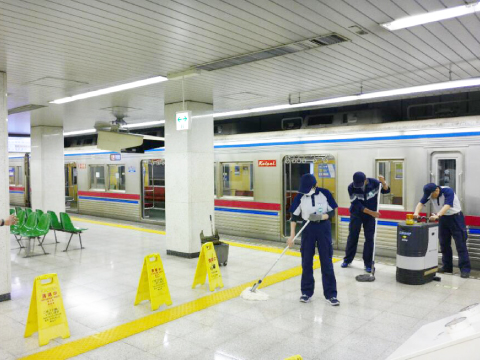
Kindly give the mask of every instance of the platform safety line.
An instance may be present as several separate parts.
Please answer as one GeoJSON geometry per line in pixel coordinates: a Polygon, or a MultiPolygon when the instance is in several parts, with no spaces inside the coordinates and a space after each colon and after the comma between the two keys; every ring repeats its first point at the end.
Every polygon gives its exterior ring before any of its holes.
{"type": "MultiPolygon", "coordinates": [[[[20,358],[19,360],[61,360],[70,358],[128,337],[180,318],[205,309],[231,299],[238,297],[244,289],[255,284],[256,280],[228,289],[219,291],[201,298],[182,304],[164,310],[115,327],[87,337],[69,342],[43,351],[20,358]]],[[[299,266],[266,277],[259,288],[263,288],[286,280],[301,275],[303,267],[299,266]]],[[[318,269],[320,265],[319,261],[314,261],[314,269],[318,269]]]]}
{"type": "Polygon", "coordinates": [[[123,225],[112,223],[103,222],[94,220],[90,220],[81,218],[72,217],[71,219],[75,221],[82,222],[90,223],[107,226],[114,227],[122,228],[132,230],[140,231],[149,233],[153,233],[162,235],[166,235],[166,232],[164,231],[150,229],[137,227],[128,225],[123,225]]]}

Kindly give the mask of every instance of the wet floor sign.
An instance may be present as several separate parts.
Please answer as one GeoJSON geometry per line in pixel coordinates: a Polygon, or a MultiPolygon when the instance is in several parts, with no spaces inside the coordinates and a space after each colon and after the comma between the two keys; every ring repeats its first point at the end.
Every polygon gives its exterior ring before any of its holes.
{"type": "Polygon", "coordinates": [[[210,291],[214,291],[218,287],[223,288],[223,283],[216,253],[212,242],[207,242],[202,246],[199,259],[197,264],[194,281],[193,282],[192,288],[195,288],[198,284],[203,285],[205,282],[208,273],[210,291]]]}
{"type": "Polygon", "coordinates": [[[145,300],[150,300],[152,310],[157,310],[161,305],[165,304],[168,306],[172,304],[171,298],[166,277],[161,259],[159,253],[156,253],[145,256],[134,306],[145,300]]]}
{"type": "Polygon", "coordinates": [[[47,345],[49,341],[60,336],[64,339],[70,337],[68,325],[59,284],[57,274],[45,274],[35,278],[24,337],[29,337],[38,330],[39,346],[47,345]]]}

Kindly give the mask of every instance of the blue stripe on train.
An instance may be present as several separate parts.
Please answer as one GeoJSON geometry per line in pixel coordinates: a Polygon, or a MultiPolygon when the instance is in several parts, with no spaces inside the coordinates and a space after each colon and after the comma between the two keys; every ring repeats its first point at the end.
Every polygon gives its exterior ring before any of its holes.
{"type": "Polygon", "coordinates": [[[471,229],[471,228],[468,230],[470,234],[480,234],[480,229],[471,229]]]}
{"type": "MultiPolygon", "coordinates": [[[[378,220],[378,225],[391,226],[395,226],[395,228],[398,224],[397,222],[387,221],[378,220]]],[[[341,220],[341,222],[350,222],[350,220],[351,219],[342,217],[341,220]]]]}
{"type": "Polygon", "coordinates": [[[10,191],[8,192],[13,193],[24,194],[24,192],[22,191],[10,191]]]}
{"type": "Polygon", "coordinates": [[[111,198],[101,198],[85,196],[79,196],[79,199],[88,200],[103,201],[110,202],[129,203],[134,204],[138,204],[138,201],[134,200],[115,199],[111,198]]]}
{"type": "Polygon", "coordinates": [[[254,214],[259,215],[274,216],[278,216],[278,213],[276,212],[259,211],[255,210],[234,209],[226,208],[221,208],[215,207],[215,211],[232,212],[239,213],[254,214]]]}

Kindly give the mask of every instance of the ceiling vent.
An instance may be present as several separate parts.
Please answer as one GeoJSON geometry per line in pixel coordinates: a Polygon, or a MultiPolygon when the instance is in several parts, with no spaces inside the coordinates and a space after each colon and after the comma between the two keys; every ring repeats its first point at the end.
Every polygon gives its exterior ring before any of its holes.
{"type": "Polygon", "coordinates": [[[44,105],[43,105],[30,104],[26,105],[10,109],[9,111],[8,109],[8,115],[10,115],[18,113],[32,111],[40,108],[47,107],[44,105]]]}
{"type": "Polygon", "coordinates": [[[212,71],[252,62],[290,54],[315,48],[332,45],[348,41],[350,40],[336,33],[333,33],[321,36],[269,49],[229,58],[196,66],[195,68],[201,70],[212,71]]]}

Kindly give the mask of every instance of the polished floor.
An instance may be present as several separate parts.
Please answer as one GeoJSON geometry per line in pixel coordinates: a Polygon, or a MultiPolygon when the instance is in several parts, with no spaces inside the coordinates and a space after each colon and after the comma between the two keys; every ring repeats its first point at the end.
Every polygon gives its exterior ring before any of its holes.
{"type": "MultiPolygon", "coordinates": [[[[462,279],[458,276],[444,275],[440,283],[435,282],[422,286],[408,286],[395,282],[395,266],[384,264],[377,265],[376,281],[372,283],[357,283],[354,276],[362,272],[361,262],[355,261],[351,268],[341,269],[339,261],[335,266],[341,307],[332,307],[325,302],[321,293],[321,270],[315,270],[318,290],[311,303],[299,303],[300,277],[295,277],[263,289],[271,298],[264,302],[248,302],[238,297],[78,356],[74,359],[280,359],[299,354],[305,359],[369,359],[384,359],[424,324],[457,313],[462,307],[480,301],[480,281],[476,279],[462,279]]],[[[15,359],[85,337],[152,314],[148,301],[133,306],[144,255],[157,252],[161,254],[174,306],[211,294],[206,285],[191,289],[197,259],[189,260],[165,255],[165,239],[163,235],[135,230],[77,221],[76,225],[89,228],[83,237],[85,250],[76,250],[79,242],[75,237],[68,252],[62,252],[66,245],[67,235],[59,235],[60,244],[54,246],[52,233],[45,241],[49,255],[27,258],[12,237],[12,300],[0,304],[0,359],[15,359]],[[54,339],[48,346],[39,347],[37,333],[29,338],[23,338],[34,277],[51,272],[58,273],[71,334],[69,339],[54,339]]],[[[267,270],[279,255],[272,253],[230,246],[228,266],[221,268],[225,288],[253,282],[267,270]]],[[[301,258],[286,255],[273,270],[278,272],[298,266],[301,258]]],[[[96,219],[104,222],[119,223],[111,220],[96,219]]],[[[157,312],[167,308],[163,305],[157,312]]],[[[159,228],[143,225],[147,228],[159,228]]]]}

